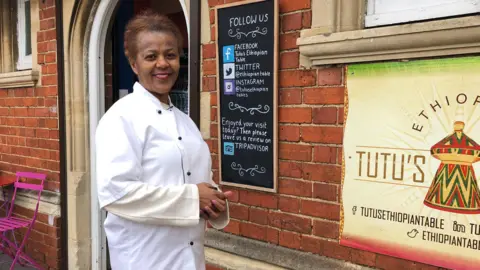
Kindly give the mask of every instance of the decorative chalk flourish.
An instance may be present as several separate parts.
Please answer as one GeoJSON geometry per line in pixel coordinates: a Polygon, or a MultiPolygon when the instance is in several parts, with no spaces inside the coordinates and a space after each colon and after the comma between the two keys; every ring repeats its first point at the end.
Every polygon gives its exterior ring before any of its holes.
{"type": "Polygon", "coordinates": [[[234,170],[238,171],[239,175],[242,176],[244,175],[244,172],[246,172],[253,176],[256,174],[254,173],[265,173],[266,171],[267,170],[263,167],[260,168],[260,171],[258,165],[255,165],[255,167],[246,169],[242,168],[243,167],[239,164],[234,163],[236,162],[232,162],[231,167],[234,170]]]}
{"type": "Polygon", "coordinates": [[[264,111],[262,111],[262,105],[258,105],[258,107],[247,108],[239,105],[233,102],[229,102],[229,109],[233,111],[238,109],[239,110],[242,112],[248,112],[252,115],[254,115],[255,111],[259,113],[264,114],[268,113],[270,111],[270,107],[268,105],[264,105],[263,108],[264,111]]]}
{"type": "Polygon", "coordinates": [[[236,31],[236,33],[233,32],[233,29],[229,29],[228,33],[230,37],[235,37],[235,35],[237,39],[241,39],[241,38],[243,34],[246,38],[247,37],[251,34],[253,39],[254,38],[255,38],[257,34],[266,35],[268,31],[266,27],[265,27],[261,30],[260,31],[260,27],[256,27],[256,29],[246,33],[241,31],[237,28],[236,31]]]}

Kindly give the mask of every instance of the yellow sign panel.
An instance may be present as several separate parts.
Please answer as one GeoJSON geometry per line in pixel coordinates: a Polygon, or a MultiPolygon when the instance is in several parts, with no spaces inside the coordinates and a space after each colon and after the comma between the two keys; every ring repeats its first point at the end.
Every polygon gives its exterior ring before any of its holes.
{"type": "Polygon", "coordinates": [[[443,267],[458,269],[471,269],[472,264],[480,265],[480,194],[477,177],[480,173],[480,134],[480,57],[459,58],[392,63],[362,64],[349,66],[347,72],[347,92],[345,114],[342,227],[340,244],[348,246],[443,267]]]}

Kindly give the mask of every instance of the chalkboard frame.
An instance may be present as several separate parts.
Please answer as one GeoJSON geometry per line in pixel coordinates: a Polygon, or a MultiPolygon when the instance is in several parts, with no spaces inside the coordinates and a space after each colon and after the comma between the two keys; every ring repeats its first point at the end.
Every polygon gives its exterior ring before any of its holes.
{"type": "Polygon", "coordinates": [[[219,181],[221,185],[237,187],[273,193],[277,193],[278,189],[278,87],[279,57],[279,5],[278,0],[249,0],[245,1],[237,2],[216,6],[215,11],[215,24],[216,46],[217,57],[216,58],[216,68],[217,104],[218,139],[219,181]],[[273,57],[274,61],[273,66],[273,107],[273,136],[272,140],[273,152],[273,188],[268,188],[251,185],[241,184],[223,181],[222,174],[222,163],[221,126],[220,122],[221,116],[220,101],[221,89],[220,85],[221,81],[219,69],[221,55],[218,55],[219,48],[218,35],[219,37],[218,28],[218,13],[220,9],[231,8],[237,6],[242,6],[262,2],[266,2],[268,1],[274,1],[274,48],[273,57]]]}

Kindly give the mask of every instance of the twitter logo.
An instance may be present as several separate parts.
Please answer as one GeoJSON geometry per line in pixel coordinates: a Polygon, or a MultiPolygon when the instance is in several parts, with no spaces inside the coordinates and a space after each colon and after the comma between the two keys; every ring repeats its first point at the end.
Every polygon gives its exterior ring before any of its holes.
{"type": "Polygon", "coordinates": [[[235,64],[233,63],[227,63],[223,65],[223,71],[224,79],[234,79],[235,77],[235,64]]]}

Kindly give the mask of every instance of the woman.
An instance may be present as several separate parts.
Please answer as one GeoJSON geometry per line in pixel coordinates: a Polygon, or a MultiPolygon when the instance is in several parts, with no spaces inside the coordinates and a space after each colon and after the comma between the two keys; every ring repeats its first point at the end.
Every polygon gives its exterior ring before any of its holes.
{"type": "Polygon", "coordinates": [[[177,79],[180,65],[179,59],[183,43],[181,33],[174,24],[166,17],[151,13],[144,13],[133,18],[127,25],[124,36],[125,42],[125,54],[139,80],[133,86],[134,92],[116,102],[100,120],[96,134],[97,182],[100,207],[109,212],[104,225],[108,242],[112,268],[116,270],[162,269],[169,270],[205,269],[204,246],[205,220],[209,220],[212,226],[219,229],[224,228],[229,222],[227,198],[232,193],[219,191],[211,179],[211,163],[210,152],[197,127],[190,118],[171,104],[169,92],[177,79]]]}

